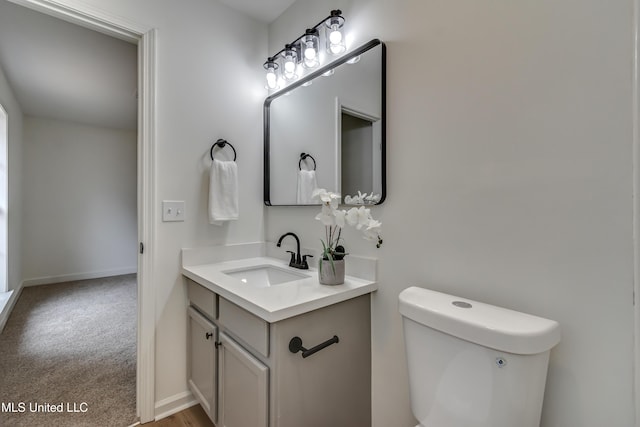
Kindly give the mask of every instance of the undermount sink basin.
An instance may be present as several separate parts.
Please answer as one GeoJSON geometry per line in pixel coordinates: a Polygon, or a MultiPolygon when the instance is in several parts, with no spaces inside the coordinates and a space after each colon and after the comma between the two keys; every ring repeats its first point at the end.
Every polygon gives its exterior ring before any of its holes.
{"type": "Polygon", "coordinates": [[[239,269],[221,271],[225,274],[240,280],[244,283],[258,288],[268,287],[285,283],[310,277],[308,274],[300,273],[288,270],[272,265],[258,265],[239,269]]]}

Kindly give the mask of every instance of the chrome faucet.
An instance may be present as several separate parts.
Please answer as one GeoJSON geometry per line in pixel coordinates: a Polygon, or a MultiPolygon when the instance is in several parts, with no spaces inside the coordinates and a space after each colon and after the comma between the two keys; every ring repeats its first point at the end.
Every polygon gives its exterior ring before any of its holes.
{"type": "Polygon", "coordinates": [[[307,255],[301,256],[300,240],[296,234],[292,232],[287,232],[280,237],[277,243],[276,247],[281,247],[281,244],[284,238],[288,236],[291,236],[295,238],[297,247],[297,252],[287,251],[291,256],[289,266],[294,268],[303,269],[308,269],[307,257],[312,257],[312,255],[307,255]]]}

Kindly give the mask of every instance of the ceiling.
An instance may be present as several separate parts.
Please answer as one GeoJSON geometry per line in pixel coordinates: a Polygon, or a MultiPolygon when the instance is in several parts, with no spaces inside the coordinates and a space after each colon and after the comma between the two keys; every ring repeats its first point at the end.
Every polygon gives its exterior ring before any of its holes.
{"type": "Polygon", "coordinates": [[[265,23],[271,23],[284,12],[287,8],[293,4],[296,0],[217,0],[220,2],[234,9],[265,23]]]}
{"type": "Polygon", "coordinates": [[[24,114],[34,116],[121,129],[135,129],[137,118],[137,46],[6,1],[0,0],[0,64],[24,114]]]}
{"type": "MultiPolygon", "coordinates": [[[[25,115],[120,129],[135,129],[137,125],[137,49],[135,45],[47,15],[4,0],[0,0],[0,65],[25,115]]],[[[265,23],[272,22],[296,0],[218,0],[223,4],[265,23]]]]}

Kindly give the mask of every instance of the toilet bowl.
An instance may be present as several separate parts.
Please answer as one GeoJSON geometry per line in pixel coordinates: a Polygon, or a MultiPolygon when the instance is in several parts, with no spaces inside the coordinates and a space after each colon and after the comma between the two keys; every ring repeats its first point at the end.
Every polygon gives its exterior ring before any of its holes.
{"type": "Polygon", "coordinates": [[[550,350],[560,341],[560,330],[558,322],[418,287],[409,287],[399,294],[399,310],[403,317],[403,326],[408,368],[412,412],[419,422],[418,427],[539,427],[550,350]]]}

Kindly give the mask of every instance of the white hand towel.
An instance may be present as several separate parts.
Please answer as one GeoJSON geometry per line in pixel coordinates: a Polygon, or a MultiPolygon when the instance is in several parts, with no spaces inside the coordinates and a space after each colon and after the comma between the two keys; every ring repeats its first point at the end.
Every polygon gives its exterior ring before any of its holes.
{"type": "Polygon", "coordinates": [[[312,195],[313,191],[317,188],[316,175],[314,170],[298,170],[297,193],[297,204],[313,204],[317,202],[312,199],[312,195]]]}
{"type": "Polygon", "coordinates": [[[213,160],[210,171],[209,194],[209,223],[215,225],[222,225],[224,221],[237,220],[239,216],[238,191],[238,181],[237,164],[233,161],[227,161],[213,160]]]}

